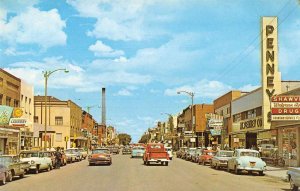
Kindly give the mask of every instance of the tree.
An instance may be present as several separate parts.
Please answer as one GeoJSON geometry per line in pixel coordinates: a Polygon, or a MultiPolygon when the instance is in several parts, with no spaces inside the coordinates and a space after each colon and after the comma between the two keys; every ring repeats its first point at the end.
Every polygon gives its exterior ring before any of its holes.
{"type": "Polygon", "coordinates": [[[119,143],[121,145],[129,145],[129,143],[130,143],[132,139],[131,136],[125,133],[122,133],[118,135],[119,143]]]}
{"type": "Polygon", "coordinates": [[[139,141],[139,143],[144,143],[144,144],[148,143],[148,142],[150,139],[150,134],[144,134],[139,141]]]}

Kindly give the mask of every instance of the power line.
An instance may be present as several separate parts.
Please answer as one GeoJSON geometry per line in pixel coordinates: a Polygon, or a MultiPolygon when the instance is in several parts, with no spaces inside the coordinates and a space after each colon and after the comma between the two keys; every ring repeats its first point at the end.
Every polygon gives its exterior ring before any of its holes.
{"type": "MultiPolygon", "coordinates": [[[[238,65],[251,53],[256,49],[259,44],[253,47],[255,48],[250,49],[251,47],[257,40],[261,35],[261,33],[264,31],[261,31],[250,43],[247,47],[247,48],[240,52],[230,63],[235,63],[237,64],[232,64],[220,73],[216,79],[217,81],[223,77],[238,65]],[[244,53],[245,56],[241,57],[244,53]],[[238,61],[238,62],[235,61],[239,60],[238,61]]],[[[292,12],[294,12],[297,7],[295,6],[289,13],[278,25],[276,29],[290,16],[292,12]]],[[[287,6],[292,0],[289,0],[280,10],[277,15],[280,15],[281,13],[287,6]]],[[[271,24],[274,20],[275,18],[271,20],[269,24],[271,24]]],[[[264,28],[263,30],[265,30],[264,28]]],[[[265,40],[264,38],[263,40],[265,40]]]]}

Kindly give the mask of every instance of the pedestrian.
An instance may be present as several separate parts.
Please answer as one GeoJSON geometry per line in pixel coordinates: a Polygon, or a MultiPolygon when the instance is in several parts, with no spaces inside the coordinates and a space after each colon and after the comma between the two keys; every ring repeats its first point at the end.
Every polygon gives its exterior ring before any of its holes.
{"type": "Polygon", "coordinates": [[[56,169],[59,169],[61,165],[62,154],[61,153],[59,147],[56,152],[56,156],[55,154],[56,160],[56,169]]]}

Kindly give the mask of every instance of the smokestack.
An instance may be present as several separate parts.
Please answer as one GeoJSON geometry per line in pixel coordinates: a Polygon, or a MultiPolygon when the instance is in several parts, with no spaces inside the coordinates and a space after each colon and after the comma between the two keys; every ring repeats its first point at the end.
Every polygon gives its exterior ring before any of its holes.
{"type": "Polygon", "coordinates": [[[105,127],[106,123],[106,107],[105,92],[105,88],[102,88],[102,125],[104,125],[105,127]]]}

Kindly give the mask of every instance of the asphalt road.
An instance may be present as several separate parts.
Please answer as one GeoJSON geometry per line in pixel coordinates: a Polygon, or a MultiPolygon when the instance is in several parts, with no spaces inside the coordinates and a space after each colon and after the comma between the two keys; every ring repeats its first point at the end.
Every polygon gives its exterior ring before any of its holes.
{"type": "Polygon", "coordinates": [[[70,164],[58,170],[54,170],[37,174],[32,174],[26,175],[24,179],[15,178],[13,182],[10,182],[3,186],[0,186],[0,191],[79,191],[92,190],[115,191],[200,191],[253,191],[257,190],[270,191],[287,191],[289,187],[288,183],[265,176],[246,175],[237,175],[229,173],[225,171],[219,171],[212,169],[208,166],[203,166],[176,158],[172,160],[168,166],[144,166],[141,159],[131,159],[129,155],[120,155],[113,155],[113,164],[110,166],[88,166],[87,160],[76,163],[70,164]]]}

